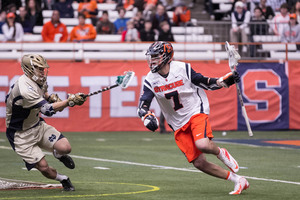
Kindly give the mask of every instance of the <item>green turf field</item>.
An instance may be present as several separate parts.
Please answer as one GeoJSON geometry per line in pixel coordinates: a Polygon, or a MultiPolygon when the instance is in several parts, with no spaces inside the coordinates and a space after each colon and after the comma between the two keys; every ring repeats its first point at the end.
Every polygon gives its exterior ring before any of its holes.
{"type": "MultiPolygon", "coordinates": [[[[45,156],[51,166],[55,167],[60,173],[68,175],[76,188],[76,192],[63,192],[59,189],[29,190],[20,190],[0,191],[0,200],[7,199],[76,199],[88,199],[122,200],[126,199],[139,200],[162,200],[237,199],[278,199],[283,200],[300,198],[300,148],[263,147],[234,144],[218,143],[219,146],[227,148],[236,159],[241,167],[239,174],[247,176],[251,187],[238,197],[233,197],[227,194],[235,187],[232,182],[218,179],[196,171],[186,160],[184,156],[177,147],[173,139],[173,134],[167,135],[161,135],[157,133],[145,132],[103,132],[101,133],[64,133],[71,143],[73,149],[71,154],[76,164],[76,168],[72,170],[66,168],[51,155],[45,156]]],[[[4,133],[0,133],[0,178],[14,179],[47,183],[58,183],[42,177],[38,171],[27,171],[23,169],[24,165],[22,160],[10,149],[4,147],[10,147],[4,133]]],[[[281,132],[254,132],[254,139],[281,139],[300,140],[300,131],[283,131],[281,132]]],[[[214,133],[216,139],[249,139],[246,132],[228,132],[226,136],[222,136],[221,132],[214,133]]],[[[206,159],[225,167],[216,157],[208,155],[206,159]]]]}

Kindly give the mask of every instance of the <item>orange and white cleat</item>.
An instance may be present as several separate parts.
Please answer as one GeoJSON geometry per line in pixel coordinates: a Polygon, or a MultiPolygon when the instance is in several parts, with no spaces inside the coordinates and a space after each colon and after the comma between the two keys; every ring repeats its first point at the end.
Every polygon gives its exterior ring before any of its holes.
{"type": "Polygon", "coordinates": [[[235,190],[229,193],[231,195],[237,195],[241,194],[243,190],[245,190],[250,187],[250,185],[248,181],[245,179],[247,178],[241,177],[235,185],[234,189],[235,190]]]}
{"type": "Polygon", "coordinates": [[[217,157],[229,168],[232,172],[237,173],[239,170],[239,166],[235,159],[233,158],[225,148],[219,148],[220,152],[218,156],[217,157]]]}

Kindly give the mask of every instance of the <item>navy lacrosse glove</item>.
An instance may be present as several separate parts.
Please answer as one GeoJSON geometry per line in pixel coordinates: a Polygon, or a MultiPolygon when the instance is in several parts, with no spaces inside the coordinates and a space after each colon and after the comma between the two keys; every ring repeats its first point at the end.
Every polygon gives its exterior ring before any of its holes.
{"type": "Polygon", "coordinates": [[[159,125],[159,123],[155,115],[155,114],[148,110],[148,108],[139,108],[137,111],[138,116],[140,117],[144,124],[144,126],[145,126],[150,130],[154,132],[158,127],[159,125]]]}
{"type": "Polygon", "coordinates": [[[235,82],[238,83],[240,82],[240,77],[238,72],[237,71],[233,71],[233,72],[228,73],[224,76],[222,76],[222,77],[218,79],[220,86],[227,88],[235,83],[235,82]]]}
{"type": "Polygon", "coordinates": [[[155,117],[154,113],[151,112],[147,114],[146,113],[145,118],[144,116],[142,120],[143,120],[145,126],[150,130],[154,132],[158,127],[159,121],[158,123],[158,119],[155,117]]]}

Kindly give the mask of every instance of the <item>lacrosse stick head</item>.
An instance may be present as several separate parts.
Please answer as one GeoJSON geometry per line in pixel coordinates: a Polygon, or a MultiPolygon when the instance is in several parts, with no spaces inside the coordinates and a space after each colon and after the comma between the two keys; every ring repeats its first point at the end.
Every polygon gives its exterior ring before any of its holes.
{"type": "Polygon", "coordinates": [[[229,64],[231,70],[235,70],[233,69],[238,65],[238,61],[242,58],[241,57],[237,51],[236,50],[234,46],[235,45],[230,45],[226,40],[225,44],[225,48],[228,54],[228,58],[229,64]]]}
{"type": "Polygon", "coordinates": [[[125,89],[127,88],[134,77],[135,76],[135,72],[131,71],[127,71],[126,73],[125,71],[125,75],[123,79],[121,84],[120,85],[121,88],[125,89]]]}

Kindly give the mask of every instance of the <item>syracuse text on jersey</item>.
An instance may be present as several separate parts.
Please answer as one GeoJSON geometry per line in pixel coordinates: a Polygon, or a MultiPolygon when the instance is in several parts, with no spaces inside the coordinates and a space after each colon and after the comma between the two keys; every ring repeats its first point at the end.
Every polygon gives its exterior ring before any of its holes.
{"type": "Polygon", "coordinates": [[[154,87],[154,90],[157,94],[157,92],[161,92],[173,89],[178,87],[184,85],[183,80],[180,80],[166,85],[160,86],[158,86],[154,87]]]}

